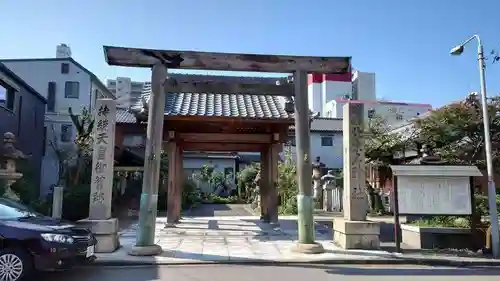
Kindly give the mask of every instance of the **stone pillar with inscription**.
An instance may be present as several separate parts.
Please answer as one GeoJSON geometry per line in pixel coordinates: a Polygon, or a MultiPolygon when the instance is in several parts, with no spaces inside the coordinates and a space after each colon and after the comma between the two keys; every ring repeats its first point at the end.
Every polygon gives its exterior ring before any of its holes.
{"type": "Polygon", "coordinates": [[[344,165],[343,170],[344,181],[343,204],[344,217],[334,219],[333,228],[333,241],[344,249],[378,249],[380,246],[379,233],[380,235],[380,227],[378,223],[366,220],[368,204],[365,189],[365,183],[366,179],[365,170],[364,139],[364,109],[363,104],[353,103],[347,103],[343,108],[343,147],[344,151],[343,156],[344,165]]]}
{"type": "Polygon", "coordinates": [[[111,206],[113,185],[114,165],[115,132],[116,118],[116,102],[112,99],[98,99],[95,105],[93,139],[92,176],[91,184],[89,214],[89,218],[79,221],[78,224],[88,227],[94,234],[98,242],[96,246],[96,252],[101,253],[107,253],[115,251],[119,247],[118,234],[118,220],[111,217],[111,206]]]}

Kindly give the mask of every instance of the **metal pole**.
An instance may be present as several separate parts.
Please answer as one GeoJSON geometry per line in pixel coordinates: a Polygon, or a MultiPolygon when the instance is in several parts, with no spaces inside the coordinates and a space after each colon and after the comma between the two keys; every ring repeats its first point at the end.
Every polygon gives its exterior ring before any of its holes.
{"type": "Polygon", "coordinates": [[[498,214],[497,215],[496,192],[496,188],[494,178],[494,173],[492,159],[492,148],[489,123],[490,123],[486,93],[485,68],[483,46],[478,36],[474,36],[478,39],[478,59],[480,75],[481,89],[481,99],[483,118],[485,145],[486,160],[488,179],[488,197],[490,216],[490,220],[492,231],[491,230],[492,240],[492,249],[494,258],[498,258],[500,254],[498,214]]]}
{"type": "Polygon", "coordinates": [[[157,210],[159,176],[161,161],[161,152],[163,144],[163,129],[165,96],[164,87],[167,76],[167,69],[165,65],[158,63],[152,67],[151,93],[149,105],[146,146],[144,168],[144,172],[142,192],[140,202],[139,226],[136,243],[136,248],[147,248],[131,254],[144,255],[153,255],[161,252],[161,247],[155,245],[154,241],[157,210]]]}
{"type": "Polygon", "coordinates": [[[298,241],[302,244],[314,244],[315,236],[313,213],[314,202],[312,194],[312,168],[310,154],[310,148],[309,111],[307,94],[308,88],[307,73],[303,71],[297,71],[294,75],[295,99],[295,131],[297,154],[296,152],[297,162],[297,179],[299,192],[297,197],[298,211],[298,241]]]}

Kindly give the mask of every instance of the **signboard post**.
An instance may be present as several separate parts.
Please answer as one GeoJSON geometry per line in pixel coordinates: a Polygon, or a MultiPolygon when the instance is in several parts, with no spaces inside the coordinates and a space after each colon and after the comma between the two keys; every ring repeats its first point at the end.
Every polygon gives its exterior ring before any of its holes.
{"type": "Polygon", "coordinates": [[[476,166],[420,165],[391,165],[393,179],[395,239],[397,252],[401,252],[401,245],[399,215],[471,215],[473,211],[473,188],[471,178],[483,175],[476,166]]]}

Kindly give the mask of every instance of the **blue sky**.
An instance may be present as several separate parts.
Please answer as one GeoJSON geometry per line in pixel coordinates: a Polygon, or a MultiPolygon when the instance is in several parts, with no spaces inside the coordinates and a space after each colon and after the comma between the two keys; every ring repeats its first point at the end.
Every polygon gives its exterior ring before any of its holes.
{"type": "MultiPolygon", "coordinates": [[[[55,46],[61,42],[71,45],[73,57],[103,80],[119,76],[129,76],[137,80],[149,80],[150,72],[146,69],[139,69],[108,66],[104,61],[102,45],[115,45],[135,47],[232,52],[291,54],[298,55],[352,56],[355,69],[377,73],[377,96],[388,100],[427,103],[438,106],[460,99],[470,91],[477,91],[479,87],[475,42],[470,44],[461,57],[450,57],[449,49],[475,33],[481,34],[487,55],[493,49],[500,49],[500,1],[496,0],[319,0],[101,0],[43,0],[0,0],[2,23],[0,58],[35,58],[55,56],[55,46]]],[[[500,63],[492,64],[489,60],[487,71],[487,87],[490,95],[500,93],[500,63]]]]}

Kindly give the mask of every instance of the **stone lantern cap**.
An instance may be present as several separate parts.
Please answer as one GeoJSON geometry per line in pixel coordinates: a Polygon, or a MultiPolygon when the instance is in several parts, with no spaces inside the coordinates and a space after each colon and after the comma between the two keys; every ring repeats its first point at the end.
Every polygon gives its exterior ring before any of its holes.
{"type": "Polygon", "coordinates": [[[4,159],[9,160],[26,159],[27,157],[24,153],[19,150],[16,149],[14,145],[16,141],[15,135],[14,134],[10,132],[6,132],[5,134],[4,132],[3,140],[4,144],[2,148],[1,155],[4,159]]]}
{"type": "Polygon", "coordinates": [[[321,179],[324,182],[323,189],[333,189],[335,186],[335,182],[337,178],[333,173],[333,170],[329,170],[326,175],[322,176],[321,179]]]}

